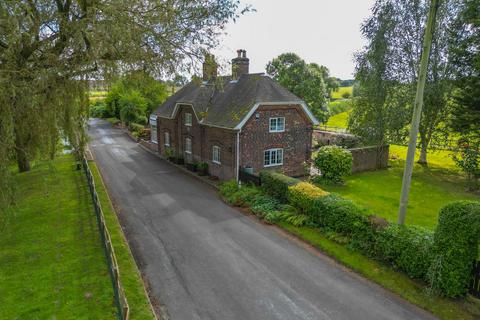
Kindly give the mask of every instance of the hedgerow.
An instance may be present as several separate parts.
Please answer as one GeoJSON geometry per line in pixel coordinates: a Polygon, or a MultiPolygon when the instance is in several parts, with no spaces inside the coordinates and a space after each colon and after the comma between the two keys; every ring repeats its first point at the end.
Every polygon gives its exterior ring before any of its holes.
{"type": "Polygon", "coordinates": [[[287,197],[290,204],[306,213],[310,212],[315,209],[315,204],[316,198],[325,196],[330,194],[318,187],[306,182],[299,182],[299,183],[288,187],[287,197]]]}
{"type": "Polygon", "coordinates": [[[287,176],[277,172],[265,170],[260,172],[261,183],[261,187],[269,194],[275,197],[281,201],[286,203],[287,199],[288,187],[296,184],[300,182],[300,180],[293,178],[287,176]]]}
{"type": "Polygon", "coordinates": [[[435,256],[429,272],[430,283],[432,287],[439,290],[445,295],[451,297],[463,296],[467,293],[472,271],[473,265],[478,256],[478,248],[480,236],[480,202],[476,201],[456,201],[446,205],[441,209],[438,224],[434,236],[434,247],[433,251],[435,256]]]}

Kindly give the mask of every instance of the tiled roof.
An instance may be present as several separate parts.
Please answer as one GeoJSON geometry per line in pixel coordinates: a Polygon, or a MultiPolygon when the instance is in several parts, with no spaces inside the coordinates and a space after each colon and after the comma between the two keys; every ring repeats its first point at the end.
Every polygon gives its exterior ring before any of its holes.
{"type": "Polygon", "coordinates": [[[230,128],[235,128],[253,107],[257,103],[304,103],[302,100],[277,83],[269,77],[262,74],[244,74],[237,81],[232,81],[230,77],[218,77],[214,82],[206,83],[201,83],[192,81],[166,100],[155,112],[158,116],[172,118],[174,115],[175,105],[183,103],[192,104],[196,114],[200,120],[202,124],[218,126],[230,128]]]}

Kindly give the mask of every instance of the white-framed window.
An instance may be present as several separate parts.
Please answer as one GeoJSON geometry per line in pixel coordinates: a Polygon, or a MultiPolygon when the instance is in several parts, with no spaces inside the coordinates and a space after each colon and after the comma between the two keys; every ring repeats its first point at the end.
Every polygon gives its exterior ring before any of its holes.
{"type": "Polygon", "coordinates": [[[218,146],[213,146],[212,150],[213,150],[212,158],[212,162],[218,164],[220,164],[220,147],[218,146]]]}
{"type": "Polygon", "coordinates": [[[283,165],[283,149],[281,148],[272,148],[274,149],[269,149],[264,151],[264,167],[274,166],[283,165]]]}
{"type": "Polygon", "coordinates": [[[170,146],[170,135],[168,131],[165,131],[164,134],[164,145],[168,147],[170,146]]]}
{"type": "Polygon", "coordinates": [[[157,128],[157,124],[156,117],[151,116],[150,119],[151,138],[151,142],[154,143],[158,143],[157,128]]]}
{"type": "Polygon", "coordinates": [[[277,117],[273,118],[270,118],[269,121],[269,132],[283,132],[285,129],[285,118],[283,117],[277,117]]]}
{"type": "Polygon", "coordinates": [[[192,126],[192,114],[190,113],[185,113],[185,125],[188,126],[192,126]]]}
{"type": "Polygon", "coordinates": [[[191,154],[192,152],[192,143],[191,138],[188,138],[188,136],[185,140],[185,153],[191,154]]]}

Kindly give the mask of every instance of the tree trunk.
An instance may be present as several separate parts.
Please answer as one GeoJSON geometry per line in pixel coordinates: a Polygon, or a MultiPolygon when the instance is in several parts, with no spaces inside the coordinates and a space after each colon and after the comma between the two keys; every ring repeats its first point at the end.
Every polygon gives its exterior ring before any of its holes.
{"type": "Polygon", "coordinates": [[[428,146],[428,142],[425,137],[422,137],[421,139],[421,143],[420,156],[418,161],[417,162],[418,164],[427,165],[427,158],[428,146]]]}
{"type": "Polygon", "coordinates": [[[30,163],[28,159],[25,151],[21,148],[16,147],[16,158],[19,171],[19,172],[23,172],[30,171],[30,163]]]}

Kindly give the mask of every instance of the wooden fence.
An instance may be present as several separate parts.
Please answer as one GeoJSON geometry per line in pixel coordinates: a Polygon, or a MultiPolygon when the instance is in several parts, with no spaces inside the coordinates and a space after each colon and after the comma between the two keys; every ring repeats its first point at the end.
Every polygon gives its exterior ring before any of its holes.
{"type": "Polygon", "coordinates": [[[476,261],[476,263],[473,270],[473,277],[470,289],[470,293],[475,296],[475,297],[480,298],[480,261],[476,261]]]}
{"type": "Polygon", "coordinates": [[[104,216],[96,189],[92,173],[90,169],[87,161],[84,155],[82,155],[81,159],[84,171],[87,177],[89,187],[93,202],[99,228],[101,239],[105,250],[108,267],[112,282],[114,294],[114,298],[117,309],[118,320],[129,320],[129,306],[121,283],[120,274],[113,246],[112,246],[110,234],[106,225],[104,216]]]}

